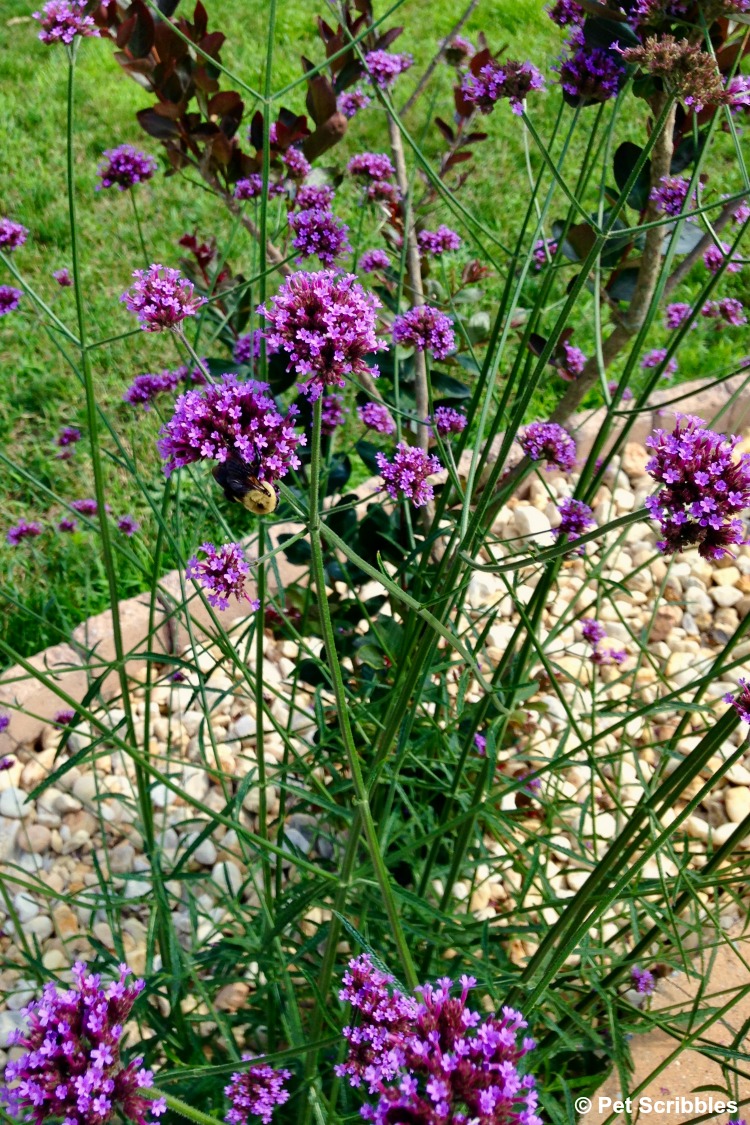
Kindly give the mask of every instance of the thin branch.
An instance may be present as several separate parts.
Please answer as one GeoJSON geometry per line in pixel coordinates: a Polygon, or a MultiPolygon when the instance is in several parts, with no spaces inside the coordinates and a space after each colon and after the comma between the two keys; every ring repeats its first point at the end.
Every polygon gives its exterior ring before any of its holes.
{"type": "Polygon", "coordinates": [[[401,110],[401,114],[407,113],[418,100],[443,56],[445,49],[462,28],[478,4],[478,0],[470,0],[466,10],[441,43],[438,50],[419,81],[415,89],[401,110]]]}

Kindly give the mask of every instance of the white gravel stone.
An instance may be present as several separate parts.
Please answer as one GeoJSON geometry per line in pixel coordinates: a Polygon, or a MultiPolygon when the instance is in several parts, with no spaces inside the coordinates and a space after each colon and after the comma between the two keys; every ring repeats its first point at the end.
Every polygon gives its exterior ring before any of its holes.
{"type": "Polygon", "coordinates": [[[514,528],[517,535],[523,537],[533,537],[534,543],[538,546],[551,546],[556,540],[552,533],[550,521],[544,513],[529,505],[519,505],[514,511],[514,528]]]}

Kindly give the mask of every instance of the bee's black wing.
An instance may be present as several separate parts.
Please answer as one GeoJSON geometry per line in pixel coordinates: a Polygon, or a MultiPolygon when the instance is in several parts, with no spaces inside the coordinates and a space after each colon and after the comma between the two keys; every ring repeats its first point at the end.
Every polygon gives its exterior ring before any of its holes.
{"type": "Polygon", "coordinates": [[[240,502],[250,489],[250,472],[248,466],[242,461],[237,458],[230,458],[215,466],[212,471],[214,478],[222,488],[227,499],[240,502]]]}

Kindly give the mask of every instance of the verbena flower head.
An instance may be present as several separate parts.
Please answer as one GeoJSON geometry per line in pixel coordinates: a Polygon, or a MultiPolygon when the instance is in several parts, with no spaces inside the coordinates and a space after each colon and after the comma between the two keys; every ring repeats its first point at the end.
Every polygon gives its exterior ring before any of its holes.
{"type": "Polygon", "coordinates": [[[429,305],[413,306],[405,313],[395,317],[392,328],[393,342],[407,347],[411,346],[420,351],[430,351],[436,359],[444,359],[455,350],[456,346],[453,328],[453,323],[449,317],[438,309],[429,305]]]}
{"type": "Polygon", "coordinates": [[[464,430],[467,424],[467,419],[465,414],[451,407],[437,406],[434,411],[431,421],[431,431],[442,437],[446,437],[452,434],[459,434],[464,430]]]}
{"type": "Polygon", "coordinates": [[[522,431],[518,439],[525,454],[533,461],[545,461],[548,472],[557,467],[570,472],[574,466],[576,458],[576,446],[572,438],[563,427],[556,423],[533,422],[522,431]]]}
{"type": "Polygon", "coordinates": [[[541,239],[536,241],[533,253],[534,267],[537,272],[547,265],[549,260],[553,258],[557,250],[558,245],[557,241],[548,239],[541,239]]]}
{"type": "MultiPolygon", "coordinates": [[[[224,1091],[231,1104],[231,1108],[224,1118],[227,1125],[246,1125],[251,1115],[260,1118],[264,1125],[270,1124],[275,1107],[283,1104],[289,1099],[289,1093],[283,1085],[291,1076],[291,1072],[284,1069],[276,1070],[259,1060],[254,1065],[243,1071],[234,1073],[224,1091]]],[[[254,1056],[243,1054],[243,1061],[252,1061],[254,1056]]]]}
{"type": "Polygon", "coordinates": [[[251,175],[236,182],[234,189],[234,198],[240,201],[248,200],[257,197],[262,193],[263,183],[262,176],[258,174],[251,174],[251,175]]]}
{"type": "Polygon", "coordinates": [[[583,639],[589,643],[592,647],[591,659],[593,664],[600,666],[624,663],[627,657],[625,650],[617,650],[610,647],[601,647],[602,642],[607,638],[606,629],[594,617],[581,620],[583,639]]]}
{"type": "Polygon", "coordinates": [[[653,974],[648,970],[634,966],[631,972],[631,978],[634,986],[637,992],[642,994],[649,995],[654,992],[656,986],[656,982],[653,974]]]}
{"type": "Polygon", "coordinates": [[[0,712],[0,734],[9,728],[10,722],[10,716],[5,712],[0,712]]]}
{"type": "MultiPolygon", "coordinates": [[[[645,353],[641,361],[641,367],[644,369],[649,369],[661,366],[666,358],[667,354],[667,349],[663,348],[656,348],[645,353]]],[[[678,370],[677,360],[672,356],[666,364],[664,368],[663,375],[665,378],[674,373],[678,370]]]]}
{"type": "Polygon", "coordinates": [[[725,91],[725,100],[728,105],[734,109],[750,105],[750,78],[744,75],[737,74],[728,81],[725,91]]]}
{"type": "Polygon", "coordinates": [[[15,763],[16,759],[10,756],[3,756],[0,760],[0,771],[6,771],[12,768],[15,763]]]}
{"type": "Polygon", "coordinates": [[[335,193],[333,188],[324,184],[311,184],[301,186],[297,192],[294,202],[299,210],[317,209],[329,210],[333,204],[335,193]]]}
{"type": "Polygon", "coordinates": [[[571,344],[567,341],[563,341],[561,347],[562,358],[559,363],[559,369],[570,377],[575,378],[583,372],[587,360],[585,355],[581,349],[571,344]]]}
{"type": "Polygon", "coordinates": [[[53,272],[52,276],[61,288],[73,287],[73,280],[67,267],[62,268],[53,272]]]}
{"type": "Polygon", "coordinates": [[[299,148],[291,147],[282,155],[282,162],[286,169],[287,175],[292,178],[302,180],[312,171],[312,167],[299,148]]]}
{"type": "Polygon", "coordinates": [[[732,706],[743,721],[750,724],[750,684],[743,678],[738,678],[738,684],[739,692],[736,696],[731,693],[724,694],[723,700],[732,706]]]}
{"type": "Polygon", "coordinates": [[[230,596],[235,596],[238,601],[247,600],[254,611],[261,605],[257,600],[251,599],[245,588],[245,583],[251,569],[244,556],[244,551],[241,544],[234,542],[227,543],[218,548],[209,542],[202,544],[200,550],[206,557],[200,561],[196,555],[189,560],[186,569],[186,577],[200,584],[210,605],[222,611],[228,608],[230,596]]]}
{"type": "Polygon", "coordinates": [[[550,6],[547,10],[549,16],[559,27],[576,26],[580,25],[584,22],[585,16],[584,9],[574,0],[557,0],[557,2],[550,6]]]}
{"type": "Polygon", "coordinates": [[[462,242],[461,237],[454,231],[445,225],[440,225],[436,231],[423,230],[418,233],[418,244],[422,252],[437,257],[444,253],[457,250],[462,242]]]}
{"type": "MultiPolygon", "coordinates": [[[[575,540],[597,525],[592,510],[587,504],[582,501],[565,496],[559,503],[558,510],[561,520],[560,525],[553,531],[556,537],[566,535],[569,540],[575,540]]],[[[583,554],[583,546],[578,550],[583,554]]]]}
{"type": "Polygon", "coordinates": [[[524,102],[529,92],[546,88],[544,78],[539,70],[528,61],[507,60],[502,62],[492,59],[483,65],[475,67],[472,59],[471,72],[464,77],[461,88],[464,99],[482,114],[489,114],[500,99],[508,99],[512,110],[516,114],[521,115],[524,110],[524,102]]]}
{"type": "Polygon", "coordinates": [[[728,553],[728,547],[744,542],[744,524],[737,514],[750,506],[750,454],[735,458],[733,452],[741,439],[716,433],[706,427],[702,419],[688,415],[677,415],[677,423],[672,434],[658,428],[645,442],[654,454],[645,469],[663,488],[644,502],[651,517],[660,523],[663,540],[657,544],[663,553],[679,552],[690,546],[697,546],[700,556],[716,560],[728,553]]]}
{"type": "Polygon", "coordinates": [[[391,461],[381,452],[376,453],[376,461],[387,491],[393,500],[398,500],[404,498],[410,500],[416,508],[431,502],[434,496],[434,487],[427,479],[432,475],[440,472],[443,467],[438,458],[417,447],[409,446],[404,443],[398,443],[394,457],[391,461]]]}
{"type": "Polygon", "coordinates": [[[56,526],[59,532],[66,533],[74,533],[78,527],[78,521],[72,517],[62,517],[56,526]]]}
{"type": "Polygon", "coordinates": [[[339,426],[345,421],[345,415],[348,411],[344,407],[344,400],[342,395],[329,395],[324,397],[322,403],[321,432],[325,435],[330,436],[335,430],[339,426]]]}
{"type": "Polygon", "coordinates": [[[401,200],[401,194],[397,186],[389,181],[385,180],[372,180],[367,187],[367,200],[374,202],[382,202],[386,204],[395,205],[401,200]]]}
{"type": "Polygon", "coordinates": [[[352,175],[368,177],[375,180],[387,180],[395,176],[395,170],[389,155],[382,153],[360,153],[350,159],[347,165],[347,171],[352,175]]]}
{"type": "Polygon", "coordinates": [[[122,1118],[140,1125],[145,1125],[166,1111],[164,1100],[152,1101],[139,1094],[139,1087],[150,1087],[153,1077],[138,1058],[124,1066],[119,1054],[124,1025],[145,982],[127,983],[130,971],[126,965],[120,965],[119,979],[103,987],[100,976],[87,973],[84,963],[76,963],[72,970],[74,981],[71,988],[60,992],[52,982],[45,985],[41,997],[24,1009],[26,1027],[15,1034],[15,1045],[25,1052],[6,1065],[4,1098],[12,1116],[42,1125],[55,1118],[67,1125],[102,1125],[122,1118]]]}
{"type": "Polygon", "coordinates": [[[71,447],[74,447],[81,439],[82,435],[80,429],[75,427],[65,426],[60,430],[56,439],[56,445],[60,448],[67,451],[67,457],[70,457],[72,451],[71,447]]]}
{"type": "Polygon", "coordinates": [[[394,433],[397,429],[396,424],[389,410],[384,404],[376,402],[369,402],[357,408],[359,416],[365,426],[382,434],[388,435],[394,433]]]}
{"type": "Polygon", "coordinates": [[[253,332],[242,335],[236,340],[233,351],[233,357],[236,363],[243,365],[252,366],[256,360],[260,358],[263,334],[261,329],[255,329],[253,332]]]}
{"type": "Polygon", "coordinates": [[[120,191],[125,191],[138,183],[150,180],[158,169],[158,163],[152,156],[141,151],[130,144],[124,144],[104,152],[105,161],[99,166],[98,173],[101,183],[97,186],[97,190],[115,187],[120,191]]]}
{"type": "Polygon", "coordinates": [[[28,229],[21,224],[11,220],[8,217],[0,219],[0,250],[7,252],[11,252],[23,245],[26,241],[28,234],[28,229]]]}
{"type": "Polygon", "coordinates": [[[64,709],[56,712],[53,720],[55,725],[59,727],[67,726],[72,723],[76,716],[76,712],[71,709],[64,709]]]}
{"type": "Polygon", "coordinates": [[[132,515],[123,515],[117,519],[116,525],[119,531],[129,537],[131,537],[137,533],[140,528],[140,524],[132,515]]]}
{"type": "Polygon", "coordinates": [[[251,474],[261,481],[273,482],[285,476],[290,469],[300,467],[297,446],[305,444],[305,436],[293,429],[297,409],[291,406],[285,418],[277,409],[267,384],[255,381],[240,382],[235,375],[226,374],[220,384],[212,384],[201,391],[189,390],[177,399],[173,416],[162,428],[158,448],[165,463],[165,472],[167,476],[180,467],[205,459],[223,462],[233,456],[243,461],[251,474]]]}
{"type": "Polygon", "coordinates": [[[487,739],[485,735],[479,732],[475,732],[473,739],[474,745],[479,756],[483,757],[486,756],[487,739]]]}
{"type": "Polygon", "coordinates": [[[620,57],[605,48],[586,44],[581,29],[577,27],[566,43],[566,52],[554,66],[558,73],[560,85],[565,93],[576,103],[587,104],[601,103],[617,96],[626,76],[626,69],[620,57]]]}
{"type": "Polygon", "coordinates": [[[90,517],[96,515],[98,510],[97,501],[93,498],[86,498],[72,501],[70,507],[80,514],[90,517]]]}
{"type": "Polygon", "coordinates": [[[35,522],[30,522],[22,518],[13,526],[8,531],[5,538],[9,544],[15,546],[19,545],[23,540],[36,537],[42,534],[43,531],[42,526],[35,522]]]}
{"type": "Polygon", "coordinates": [[[366,76],[372,84],[376,85],[382,89],[386,89],[391,86],[399,75],[409,69],[413,64],[413,56],[409,54],[392,54],[384,50],[379,49],[368,53],[365,57],[366,76]]]}
{"type": "Polygon", "coordinates": [[[686,106],[698,113],[707,105],[727,103],[729,99],[724,87],[715,59],[687,38],[679,39],[667,34],[649,36],[638,46],[628,48],[621,51],[622,59],[626,62],[640,67],[653,77],[661,79],[669,91],[686,106]]]}
{"type": "Polygon", "coordinates": [[[357,88],[351,91],[346,91],[338,96],[338,109],[347,119],[351,119],[361,110],[367,107],[373,99],[360,88],[357,88]]]}
{"type": "Polygon", "coordinates": [[[666,307],[664,319],[665,325],[668,329],[676,329],[682,326],[690,317],[693,310],[690,304],[682,302],[678,302],[670,304],[666,307]]]}
{"type": "Polygon", "coordinates": [[[22,291],[11,286],[7,285],[0,285],[0,317],[14,311],[18,308],[21,298],[23,295],[22,291]]]}
{"type": "Polygon", "coordinates": [[[359,260],[358,267],[361,273],[370,273],[387,269],[391,263],[388,254],[383,250],[375,248],[364,252],[359,260]]]}
{"type": "Polygon", "coordinates": [[[146,270],[135,270],[132,275],[136,280],[132,287],[120,297],[130,311],[137,315],[141,328],[148,332],[156,332],[177,327],[186,318],[195,314],[200,307],[206,303],[205,298],[196,295],[193,284],[182,276],[178,270],[153,264],[146,270]]]}
{"type": "MultiPolygon", "coordinates": [[[[607,385],[610,396],[614,396],[617,391],[619,385],[617,380],[610,380],[607,385]]],[[[621,395],[621,401],[629,401],[633,399],[633,392],[629,387],[625,387],[621,395]]]]}
{"type": "Polygon", "coordinates": [[[593,618],[586,618],[581,620],[583,639],[593,646],[598,645],[606,636],[606,630],[602,624],[593,618]]]}
{"type": "Polygon", "coordinates": [[[316,207],[297,212],[289,218],[289,225],[295,235],[292,245],[298,252],[301,259],[316,255],[324,263],[331,265],[340,254],[351,252],[351,246],[348,240],[349,227],[329,210],[316,207]]]}
{"type": "Polygon", "coordinates": [[[656,211],[672,216],[679,216],[684,209],[690,185],[690,181],[681,176],[672,176],[668,175],[660,178],[658,185],[653,188],[650,193],[650,199],[655,205],[656,211]]]}
{"type": "Polygon", "coordinates": [[[747,324],[747,319],[742,302],[735,298],[728,297],[720,299],[718,303],[719,315],[729,324],[735,326],[741,326],[747,324]]]}
{"type": "Polygon", "coordinates": [[[460,981],[460,995],[452,996],[453,982],[445,978],[417,989],[419,1000],[409,997],[392,987],[392,978],[378,970],[366,954],[351,960],[339,998],[349,1002],[357,1015],[357,1023],[343,1030],[350,1050],[346,1061],[335,1069],[355,1086],[365,1085],[369,1094],[377,1097],[376,1107],[365,1106],[360,1113],[365,1119],[383,1125],[408,1122],[412,1125],[541,1125],[534,1077],[521,1074],[521,1060],[536,1045],[529,1037],[518,1041],[518,1032],[528,1026],[521,1013],[505,1006],[499,1016],[483,1016],[467,1007],[468,994],[477,981],[464,975],[460,981]]]}
{"type": "Polygon", "coordinates": [[[377,311],[382,305],[374,295],[365,291],[352,274],[339,274],[331,269],[317,272],[299,272],[289,276],[270,303],[258,310],[267,320],[266,338],[272,351],[284,351],[289,359],[288,368],[307,381],[300,388],[313,402],[322,392],[324,387],[344,387],[346,376],[366,373],[377,377],[379,371],[365,362],[367,356],[387,347],[376,338],[377,311]]]}
{"type": "Polygon", "coordinates": [[[179,381],[175,372],[166,370],[158,374],[146,373],[136,376],[123,394],[123,400],[131,405],[142,405],[146,411],[150,410],[151,403],[160,395],[174,389],[179,381]]]}
{"type": "Polygon", "coordinates": [[[33,17],[41,23],[41,29],[37,38],[49,45],[59,42],[69,45],[76,36],[87,37],[98,37],[100,33],[92,17],[85,13],[86,0],[49,0],[39,12],[33,13],[33,17]]]}
{"type": "MultiPolygon", "coordinates": [[[[713,275],[720,270],[731,251],[731,246],[727,243],[722,241],[719,245],[714,244],[707,249],[703,255],[703,260],[706,267],[713,275]]],[[[729,261],[726,267],[726,273],[735,273],[741,271],[743,267],[742,262],[738,260],[736,256],[732,256],[729,261]]]]}

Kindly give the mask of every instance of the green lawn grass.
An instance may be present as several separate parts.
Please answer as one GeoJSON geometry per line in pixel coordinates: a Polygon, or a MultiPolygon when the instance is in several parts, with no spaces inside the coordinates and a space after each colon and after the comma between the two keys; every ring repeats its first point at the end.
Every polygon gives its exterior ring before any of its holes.
{"type": "MultiPolygon", "coordinates": [[[[26,2],[6,0],[0,49],[0,78],[6,110],[0,121],[0,147],[13,174],[5,177],[3,212],[24,223],[32,234],[15,261],[64,323],[74,325],[73,291],[57,287],[51,272],[71,264],[65,176],[65,128],[67,65],[65,51],[40,44],[26,2]]],[[[104,149],[129,140],[160,156],[158,144],[139,130],[134,114],[151,100],[114,62],[112,42],[87,40],[78,56],[76,101],[76,172],[82,264],[91,337],[105,338],[132,330],[132,319],[119,299],[142,257],[128,193],[96,192],[96,167],[104,149]]],[[[0,319],[0,352],[4,376],[0,388],[0,438],[6,456],[20,471],[5,466],[8,491],[2,532],[21,516],[49,520],[63,511],[55,496],[68,501],[93,494],[90,464],[83,444],[71,461],[56,460],[54,440],[61,425],[84,425],[83,388],[25,301],[26,311],[0,319]]],[[[94,532],[83,529],[71,537],[50,533],[18,550],[0,544],[0,583],[12,605],[1,628],[5,640],[25,655],[61,639],[77,622],[107,606],[106,584],[94,532]]],[[[98,400],[146,479],[161,489],[161,468],[154,448],[158,414],[144,415],[121,403],[123,391],[135,374],[175,366],[179,359],[172,338],[139,333],[92,353],[98,400]]],[[[510,243],[525,204],[527,181],[521,125],[504,108],[486,121],[491,140],[480,147],[461,200],[497,239],[510,243]]],[[[233,220],[212,196],[179,177],[157,178],[137,192],[149,260],[177,264],[179,236],[194,230],[225,245],[233,220]]],[[[562,39],[537,0],[482,0],[464,31],[471,36],[483,29],[494,48],[507,44],[511,55],[530,58],[548,74],[562,39]]],[[[262,85],[265,53],[266,5],[207,0],[210,26],[227,34],[222,62],[256,89],[262,85]]],[[[323,49],[315,31],[315,16],[324,9],[316,0],[281,0],[278,6],[273,81],[276,90],[300,77],[300,54],[320,61],[323,49]]],[[[460,11],[450,0],[408,0],[394,19],[407,27],[397,48],[413,52],[417,66],[401,80],[396,101],[405,99],[460,11]]],[[[680,356],[680,378],[691,378],[725,366],[738,358],[736,329],[718,335],[708,322],[691,335],[680,356]]],[[[146,505],[110,448],[108,489],[113,516],[131,512],[144,521],[142,533],[126,549],[148,565],[155,533],[146,505]]],[[[406,123],[428,156],[438,152],[435,129],[424,125],[429,108],[450,117],[450,74],[442,70],[406,123]]],[[[341,171],[352,152],[384,147],[380,110],[371,110],[354,120],[348,138],[323,161],[341,171]]],[[[555,93],[534,100],[533,112],[540,134],[549,135],[559,99],[555,93]]],[[[232,268],[250,273],[255,247],[241,230],[232,245],[232,268]]],[[[119,560],[123,597],[143,587],[143,576],[132,558],[119,560]]],[[[338,210],[354,225],[355,193],[344,187],[338,210]]],[[[594,345],[588,317],[583,315],[575,339],[586,349],[594,345]]],[[[304,112],[304,86],[298,85],[283,101],[293,110],[304,112]]],[[[501,277],[490,278],[483,307],[491,314],[501,277]]],[[[745,281],[733,277],[721,292],[744,296],[745,281]]],[[[621,136],[643,137],[643,120],[625,124],[621,136]]],[[[186,550],[194,548],[200,528],[192,524],[186,550]]],[[[562,389],[550,385],[545,393],[551,403],[562,389]]],[[[574,145],[570,160],[573,175],[580,150],[574,145]]],[[[543,396],[535,408],[542,413],[548,404],[543,396]]],[[[435,222],[451,218],[439,210],[435,222]]],[[[665,337],[655,332],[654,347],[665,337]]],[[[175,564],[167,553],[164,567],[175,564]]]]}

